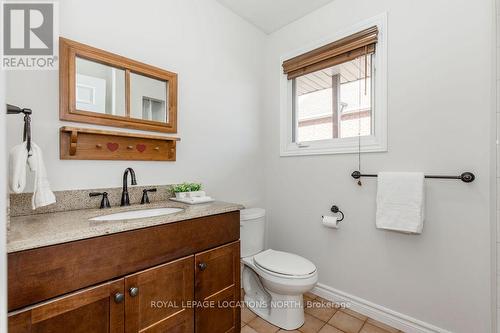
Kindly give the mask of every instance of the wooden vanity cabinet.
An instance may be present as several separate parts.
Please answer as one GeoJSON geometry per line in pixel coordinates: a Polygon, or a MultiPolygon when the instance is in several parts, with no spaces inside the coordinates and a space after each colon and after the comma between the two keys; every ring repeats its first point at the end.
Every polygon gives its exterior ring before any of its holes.
{"type": "Polygon", "coordinates": [[[197,306],[195,316],[197,333],[229,332],[239,332],[241,324],[240,314],[241,312],[238,303],[240,299],[240,241],[235,243],[210,250],[195,255],[195,298],[197,304],[204,304],[209,306],[197,306]]]}
{"type": "MultiPolygon", "coordinates": [[[[167,245],[168,241],[158,242],[155,252],[146,245],[147,241],[157,241],[158,233],[166,235],[170,234],[166,227],[182,234],[182,227],[190,228],[185,232],[193,230],[188,220],[167,226],[155,227],[133,232],[139,234],[141,238],[127,236],[126,240],[141,239],[145,245],[133,242],[123,243],[131,246],[126,256],[114,258],[116,267],[122,269],[124,263],[132,262],[135,267],[144,266],[144,262],[156,262],[156,251],[162,255],[157,258],[170,258],[138,270],[114,277],[111,281],[89,284],[85,288],[48,299],[10,312],[8,321],[9,333],[57,333],[61,332],[84,333],[150,333],[157,332],[180,333],[204,332],[213,333],[240,332],[240,269],[239,214],[233,212],[214,217],[195,219],[190,222],[210,227],[206,224],[221,225],[225,224],[226,228],[217,233],[205,232],[202,241],[192,234],[190,246],[195,250],[181,257],[175,255],[186,251],[178,247],[173,254],[169,254],[173,244],[167,245]]],[[[77,279],[87,273],[94,277],[101,268],[83,265],[88,262],[89,253],[81,258],[76,254],[64,267],[59,263],[37,263],[37,267],[28,269],[24,264],[32,261],[33,256],[44,259],[42,247],[40,254],[28,252],[11,256],[10,266],[36,276],[46,276],[54,273],[54,268],[65,271],[60,276],[71,276],[77,279]]],[[[55,293],[60,284],[69,285],[69,281],[60,278],[41,286],[38,280],[31,280],[19,285],[9,285],[9,293],[25,286],[23,298],[32,295],[30,290],[37,291],[44,286],[48,294],[55,293]]],[[[72,243],[56,245],[67,252],[62,256],[71,255],[72,243]]],[[[123,234],[105,236],[109,241],[111,237],[123,237],[123,234]]],[[[92,256],[98,257],[103,254],[95,252],[92,256]]],[[[16,295],[11,294],[9,299],[15,299],[16,295]]],[[[95,263],[96,258],[89,261],[95,263]]]]}
{"type": "Polygon", "coordinates": [[[124,328],[124,315],[123,298],[120,303],[120,297],[124,297],[124,280],[122,279],[116,281],[110,282],[62,297],[44,303],[9,315],[8,320],[8,333],[53,332],[92,333],[114,333],[123,332],[124,328]]]}
{"type": "Polygon", "coordinates": [[[190,257],[179,260],[125,277],[125,289],[127,293],[125,300],[125,332],[130,333],[142,332],[146,333],[159,332],[193,332],[194,319],[193,310],[190,304],[194,296],[193,280],[194,274],[194,258],[190,257]]]}

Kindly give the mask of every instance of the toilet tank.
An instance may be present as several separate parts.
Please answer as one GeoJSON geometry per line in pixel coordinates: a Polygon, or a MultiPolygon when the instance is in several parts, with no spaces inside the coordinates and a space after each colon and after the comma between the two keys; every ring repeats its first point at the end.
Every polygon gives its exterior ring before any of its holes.
{"type": "Polygon", "coordinates": [[[240,210],[240,231],[241,253],[241,257],[246,257],[254,255],[264,250],[265,221],[265,210],[261,208],[251,208],[247,209],[240,210]]]}

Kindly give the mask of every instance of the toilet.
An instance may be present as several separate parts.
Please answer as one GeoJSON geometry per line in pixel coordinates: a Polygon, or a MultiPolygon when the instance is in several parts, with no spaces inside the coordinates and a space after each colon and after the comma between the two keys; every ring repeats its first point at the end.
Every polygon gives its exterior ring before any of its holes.
{"type": "Polygon", "coordinates": [[[265,210],[260,208],[241,209],[240,219],[241,260],[242,266],[242,283],[245,293],[244,300],[248,308],[260,317],[276,326],[286,330],[295,330],[304,324],[304,315],[303,294],[311,290],[318,281],[317,267],[310,261],[300,256],[290,253],[270,249],[264,250],[265,218],[265,210]]]}

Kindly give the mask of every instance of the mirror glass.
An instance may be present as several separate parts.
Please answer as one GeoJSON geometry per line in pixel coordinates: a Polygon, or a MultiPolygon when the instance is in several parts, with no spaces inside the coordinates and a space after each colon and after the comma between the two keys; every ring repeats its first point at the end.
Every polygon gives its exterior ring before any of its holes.
{"type": "Polygon", "coordinates": [[[169,120],[167,107],[168,103],[167,98],[168,82],[166,81],[159,80],[135,73],[130,73],[130,117],[138,119],[167,123],[169,120]]]}
{"type": "Polygon", "coordinates": [[[75,89],[76,105],[76,109],[82,111],[86,111],[110,115],[126,116],[125,105],[125,71],[114,67],[85,59],[76,57],[76,85],[75,89]]]}

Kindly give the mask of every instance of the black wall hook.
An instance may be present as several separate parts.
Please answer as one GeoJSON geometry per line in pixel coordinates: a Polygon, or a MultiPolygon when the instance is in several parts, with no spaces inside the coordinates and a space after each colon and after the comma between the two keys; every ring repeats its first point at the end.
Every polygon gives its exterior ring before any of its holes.
{"type": "Polygon", "coordinates": [[[7,114],[24,114],[24,121],[23,138],[23,142],[27,142],[27,149],[30,154],[31,148],[31,120],[32,110],[27,108],[21,108],[13,105],[7,104],[7,114]]]}

